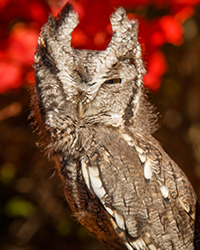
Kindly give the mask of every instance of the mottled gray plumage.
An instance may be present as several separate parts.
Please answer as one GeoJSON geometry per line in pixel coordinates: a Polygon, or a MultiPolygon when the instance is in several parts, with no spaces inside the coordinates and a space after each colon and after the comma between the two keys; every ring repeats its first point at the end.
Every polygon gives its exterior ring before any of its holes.
{"type": "Polygon", "coordinates": [[[51,15],[41,31],[35,56],[35,69],[36,87],[33,100],[35,107],[34,112],[41,137],[47,153],[56,161],[57,168],[63,181],[67,201],[78,220],[104,244],[106,248],[115,250],[128,249],[148,249],[152,250],[161,249],[165,250],[176,249],[198,249],[198,240],[194,239],[199,232],[195,223],[197,198],[193,189],[187,178],[181,170],[163,150],[161,146],[151,135],[156,126],[156,117],[151,106],[145,99],[142,80],[145,70],[143,65],[140,46],[137,39],[138,25],[136,20],[129,21],[123,8],[118,8],[111,18],[113,33],[112,40],[105,51],[96,51],[78,50],[71,48],[71,33],[78,23],[78,18],[70,4],[66,4],[56,19],[51,15]]]}

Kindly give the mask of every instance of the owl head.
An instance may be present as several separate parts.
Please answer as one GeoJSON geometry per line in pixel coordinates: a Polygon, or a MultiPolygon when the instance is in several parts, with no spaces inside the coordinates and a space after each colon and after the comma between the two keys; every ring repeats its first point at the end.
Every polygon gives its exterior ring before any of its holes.
{"type": "Polygon", "coordinates": [[[140,45],[137,38],[138,30],[138,22],[135,20],[129,20],[123,8],[118,8],[110,19],[113,32],[112,38],[107,48],[103,51],[78,50],[71,47],[71,34],[78,23],[78,17],[69,3],[67,3],[56,18],[50,15],[48,21],[41,30],[35,57],[36,96],[39,112],[47,130],[53,135],[56,130],[65,130],[71,126],[86,126],[97,125],[112,126],[113,128],[128,129],[145,133],[151,133],[155,119],[151,107],[145,99],[142,79],[145,72],[143,64],[140,45]]]}

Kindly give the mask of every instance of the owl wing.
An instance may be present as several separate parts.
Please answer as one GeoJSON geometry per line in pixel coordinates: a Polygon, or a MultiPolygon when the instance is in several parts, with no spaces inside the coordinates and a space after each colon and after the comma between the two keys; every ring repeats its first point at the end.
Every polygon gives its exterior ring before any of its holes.
{"type": "Polygon", "coordinates": [[[134,136],[130,134],[118,133],[113,130],[108,130],[101,128],[98,131],[93,138],[93,146],[87,153],[87,159],[82,159],[82,170],[84,178],[88,188],[99,198],[111,221],[116,232],[123,241],[128,249],[148,249],[152,250],[159,249],[194,249],[194,228],[196,197],[191,185],[185,175],[163,150],[156,141],[152,145],[139,135],[134,136]]]}

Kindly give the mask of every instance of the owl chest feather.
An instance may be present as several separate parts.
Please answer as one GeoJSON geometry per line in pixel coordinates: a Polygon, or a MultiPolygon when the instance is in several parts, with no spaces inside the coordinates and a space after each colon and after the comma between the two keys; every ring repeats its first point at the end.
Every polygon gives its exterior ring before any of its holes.
{"type": "Polygon", "coordinates": [[[114,230],[108,215],[102,204],[91,188],[87,184],[85,178],[84,179],[83,166],[85,161],[88,163],[94,161],[95,153],[100,154],[102,153],[97,150],[93,151],[95,145],[97,145],[97,139],[101,141],[101,138],[96,137],[96,133],[92,130],[88,129],[80,129],[81,133],[76,135],[76,144],[69,140],[70,145],[72,145],[71,151],[66,152],[58,152],[56,155],[56,165],[62,180],[64,184],[66,198],[71,209],[76,216],[80,223],[84,226],[110,249],[116,249],[121,250],[126,249],[123,242],[114,230]]]}
{"type": "MultiPolygon", "coordinates": [[[[194,209],[191,209],[189,203],[196,203],[196,197],[192,195],[193,190],[190,184],[186,189],[183,183],[177,182],[181,175],[184,180],[183,173],[158,145],[156,147],[146,142],[142,137],[137,135],[131,136],[126,133],[120,132],[110,127],[97,126],[95,129],[83,128],[78,135],[78,138],[74,146],[77,150],[69,152],[64,156],[65,152],[61,153],[62,159],[67,159],[60,162],[60,172],[64,182],[66,195],[69,204],[79,221],[102,241],[106,241],[109,234],[109,249],[124,249],[121,239],[125,241],[133,239],[141,241],[148,245],[153,238],[154,247],[159,247],[165,239],[166,246],[162,249],[168,249],[167,245],[173,245],[173,241],[177,241],[172,228],[173,222],[177,223],[176,227],[179,232],[176,237],[184,237],[185,225],[185,221],[190,221],[187,232],[192,234],[191,226],[194,227],[193,219],[195,215],[194,209]],[[163,238],[167,231],[168,238],[163,238]],[[116,247],[114,242],[117,242],[118,246],[116,247]],[[165,226],[161,223],[165,221],[165,226]]],[[[183,239],[177,249],[184,249],[183,244],[190,247],[194,243],[183,239]]]]}

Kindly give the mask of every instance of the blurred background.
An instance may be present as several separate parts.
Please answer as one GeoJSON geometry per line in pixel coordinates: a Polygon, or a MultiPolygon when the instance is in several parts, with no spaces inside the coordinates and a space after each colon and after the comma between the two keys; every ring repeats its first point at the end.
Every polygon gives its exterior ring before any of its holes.
{"type": "MultiPolygon", "coordinates": [[[[28,117],[31,111],[30,102],[30,90],[34,85],[33,59],[38,36],[42,25],[46,22],[50,11],[54,16],[67,1],[61,0],[0,0],[0,7],[0,250],[50,250],[61,249],[78,250],[94,250],[103,249],[100,243],[89,234],[77,221],[70,211],[64,197],[61,183],[54,171],[54,164],[47,161],[42,151],[35,146],[39,138],[31,129],[28,117]]],[[[139,38],[142,46],[144,62],[147,69],[147,74],[144,78],[144,84],[149,90],[150,101],[155,105],[160,113],[160,129],[155,133],[155,137],[159,140],[168,154],[179,164],[190,180],[199,198],[200,198],[200,0],[164,0],[160,1],[152,0],[78,0],[72,1],[75,9],[79,14],[80,23],[73,33],[72,38],[72,46],[81,49],[105,49],[110,40],[112,33],[109,21],[110,14],[119,6],[123,6],[126,10],[130,19],[135,18],[139,19],[139,38]]]]}

